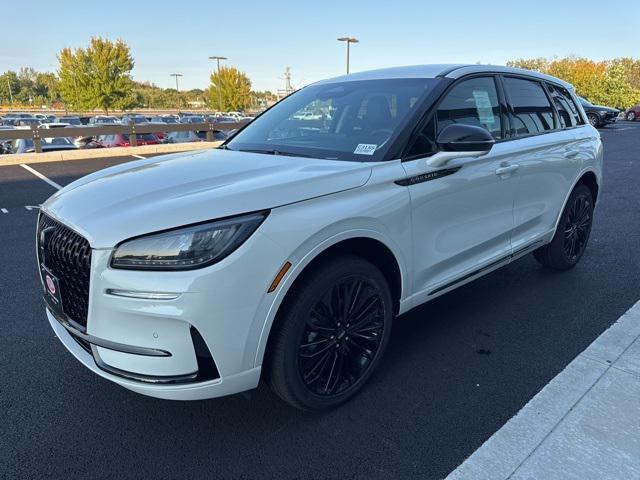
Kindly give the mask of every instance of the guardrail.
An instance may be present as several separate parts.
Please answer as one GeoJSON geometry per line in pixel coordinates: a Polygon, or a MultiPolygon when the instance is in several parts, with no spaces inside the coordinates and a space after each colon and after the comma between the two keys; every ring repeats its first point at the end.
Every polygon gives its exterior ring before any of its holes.
{"type": "Polygon", "coordinates": [[[93,137],[101,135],[118,134],[129,134],[129,142],[132,147],[137,146],[137,135],[148,133],[164,133],[186,131],[206,132],[206,141],[214,142],[214,133],[244,127],[248,122],[223,123],[207,122],[204,123],[178,123],[174,124],[156,123],[120,125],[107,125],[74,127],[40,128],[42,126],[33,126],[29,129],[0,130],[0,141],[23,139],[33,139],[35,153],[42,153],[42,138],[69,137],[93,137]]]}

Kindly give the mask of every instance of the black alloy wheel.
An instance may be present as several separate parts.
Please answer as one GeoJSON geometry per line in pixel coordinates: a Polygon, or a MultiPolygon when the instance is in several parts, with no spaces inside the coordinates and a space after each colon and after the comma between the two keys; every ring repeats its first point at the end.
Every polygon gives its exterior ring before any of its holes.
{"type": "Polygon", "coordinates": [[[594,202],[591,190],[585,184],[578,184],[571,194],[560,217],[557,229],[551,242],[535,251],[533,256],[543,265],[552,269],[565,270],[572,268],[578,263],[585,251],[592,227],[594,202]]]}
{"type": "Polygon", "coordinates": [[[590,231],[592,218],[591,214],[592,208],[590,198],[584,195],[580,195],[575,198],[569,208],[564,230],[564,242],[563,246],[565,254],[569,262],[575,262],[582,254],[586,246],[590,231]]]}
{"type": "Polygon", "coordinates": [[[300,375],[306,387],[316,395],[329,396],[341,393],[353,386],[361,378],[371,365],[380,348],[385,326],[384,302],[380,292],[366,277],[354,276],[345,279],[333,286],[318,300],[309,313],[299,346],[298,357],[298,366],[300,375]]]}
{"type": "Polygon", "coordinates": [[[394,313],[391,292],[386,278],[376,266],[363,258],[345,253],[321,261],[305,270],[290,289],[272,327],[263,369],[266,380],[277,395],[292,406],[306,411],[321,411],[333,408],[350,399],[360,391],[379,365],[389,340],[394,313]]]}

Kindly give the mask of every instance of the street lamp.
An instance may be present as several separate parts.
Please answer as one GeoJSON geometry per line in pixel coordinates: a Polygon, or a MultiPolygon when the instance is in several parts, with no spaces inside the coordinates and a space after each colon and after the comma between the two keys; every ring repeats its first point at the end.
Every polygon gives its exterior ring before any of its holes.
{"type": "Polygon", "coordinates": [[[11,86],[8,75],[7,78],[6,77],[9,93],[11,106],[13,107],[13,98],[11,86]]]}
{"type": "MultiPolygon", "coordinates": [[[[221,56],[209,56],[208,58],[212,60],[216,60],[217,66],[218,81],[220,81],[220,60],[227,60],[227,57],[221,56]]],[[[222,98],[220,85],[218,85],[218,89],[219,103],[218,107],[221,112],[222,110],[222,98]]]]}
{"type": "Polygon", "coordinates": [[[211,57],[207,57],[212,60],[216,60],[217,64],[217,73],[221,72],[220,71],[220,60],[227,60],[227,57],[221,56],[209,56],[211,57]]]}
{"type": "Polygon", "coordinates": [[[353,37],[341,37],[337,39],[339,41],[346,42],[347,47],[346,54],[346,73],[349,74],[349,70],[350,46],[351,43],[357,43],[360,41],[359,40],[353,37]]]}
{"type": "Polygon", "coordinates": [[[178,78],[184,76],[181,74],[177,73],[173,73],[169,75],[175,77],[176,86],[176,90],[179,94],[179,91],[178,78]]]}

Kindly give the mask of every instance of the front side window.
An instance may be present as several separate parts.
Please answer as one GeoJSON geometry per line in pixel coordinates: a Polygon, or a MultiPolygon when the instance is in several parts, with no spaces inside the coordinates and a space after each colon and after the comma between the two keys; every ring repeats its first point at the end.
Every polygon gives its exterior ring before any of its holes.
{"type": "Polygon", "coordinates": [[[504,80],[505,89],[509,98],[513,108],[512,129],[512,136],[523,136],[541,133],[555,128],[554,115],[553,109],[546,94],[542,85],[536,81],[510,77],[505,77],[504,80]]]}
{"type": "Polygon", "coordinates": [[[420,101],[440,79],[410,78],[406,79],[361,80],[312,85],[294,93],[257,118],[230,140],[225,146],[231,150],[252,151],[262,153],[306,156],[329,159],[357,161],[377,161],[383,158],[396,135],[400,133],[404,121],[414,114],[420,101]]]}
{"type": "Polygon", "coordinates": [[[580,115],[577,107],[573,99],[567,90],[559,86],[549,83],[547,85],[552,98],[558,112],[561,128],[568,128],[584,124],[584,122],[580,115]]]}
{"type": "Polygon", "coordinates": [[[502,117],[494,77],[477,77],[462,81],[451,89],[446,95],[438,107],[436,113],[420,132],[408,152],[408,157],[415,157],[428,155],[437,151],[436,139],[438,134],[447,126],[451,124],[466,124],[481,127],[489,131],[495,139],[502,139],[502,117]]]}

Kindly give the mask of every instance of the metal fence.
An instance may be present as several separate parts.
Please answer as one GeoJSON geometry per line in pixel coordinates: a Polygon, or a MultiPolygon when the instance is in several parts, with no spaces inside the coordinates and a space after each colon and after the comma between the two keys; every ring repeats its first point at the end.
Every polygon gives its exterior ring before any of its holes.
{"type": "Polygon", "coordinates": [[[129,135],[129,142],[132,147],[137,146],[137,135],[140,134],[190,131],[205,132],[207,141],[214,141],[214,133],[237,129],[245,126],[249,122],[224,123],[207,122],[203,123],[178,123],[174,124],[164,123],[156,123],[120,125],[118,124],[75,127],[43,128],[39,126],[33,126],[29,129],[20,129],[0,130],[0,141],[23,139],[32,139],[36,153],[42,153],[42,138],[69,137],[95,137],[101,135],[124,134],[129,135]]]}

